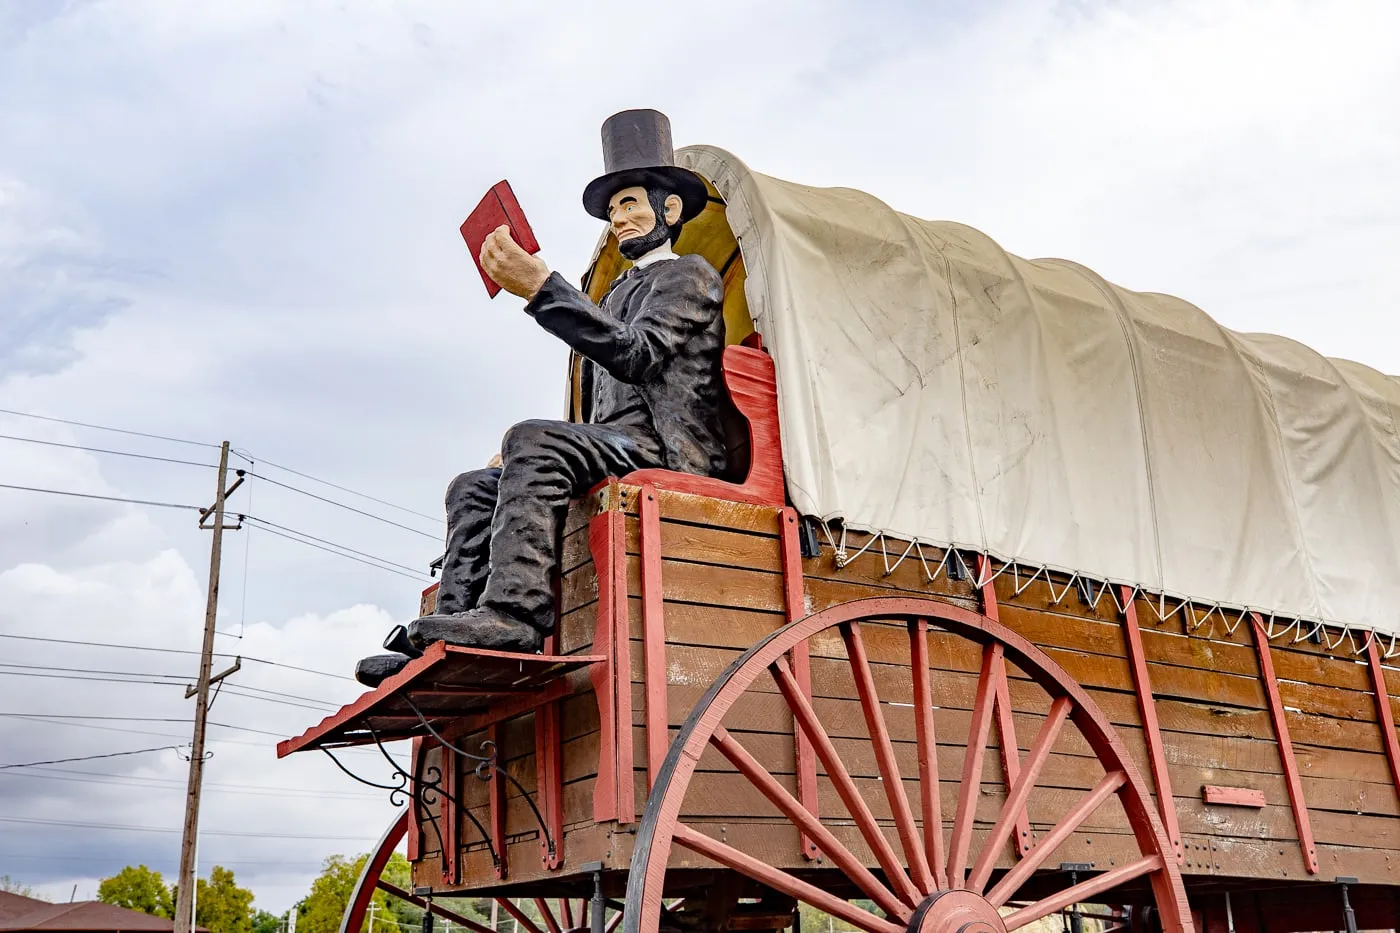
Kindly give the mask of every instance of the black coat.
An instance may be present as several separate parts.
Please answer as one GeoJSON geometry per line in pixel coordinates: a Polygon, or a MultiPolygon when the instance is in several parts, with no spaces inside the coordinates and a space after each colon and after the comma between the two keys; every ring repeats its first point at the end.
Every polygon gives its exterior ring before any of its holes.
{"type": "Polygon", "coordinates": [[[701,256],[687,255],[629,270],[614,283],[599,307],[555,272],[525,308],[539,324],[583,356],[582,385],[586,421],[648,431],[660,437],[669,469],[719,477],[726,472],[727,458],[721,415],[728,398],[721,371],[725,334],[722,311],[723,287],[719,273],[701,256]]]}

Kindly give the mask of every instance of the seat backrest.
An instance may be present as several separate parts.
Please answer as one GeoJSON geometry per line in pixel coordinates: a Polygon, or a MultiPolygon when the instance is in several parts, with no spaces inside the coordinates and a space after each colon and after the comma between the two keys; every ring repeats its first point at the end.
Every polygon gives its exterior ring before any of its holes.
{"type": "Polygon", "coordinates": [[[774,363],[765,351],[734,344],[726,348],[722,360],[724,377],[733,405],[747,424],[748,468],[742,482],[729,482],[719,479],[662,469],[648,469],[636,471],[622,478],[625,483],[653,485],[658,488],[757,504],[781,506],[785,503],[774,363]]]}

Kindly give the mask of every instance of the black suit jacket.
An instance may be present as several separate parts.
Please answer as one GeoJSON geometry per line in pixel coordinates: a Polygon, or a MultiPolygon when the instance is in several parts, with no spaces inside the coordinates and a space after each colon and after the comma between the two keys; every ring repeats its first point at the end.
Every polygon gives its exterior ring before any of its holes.
{"type": "Polygon", "coordinates": [[[645,430],[661,439],[668,469],[720,477],[726,473],[727,457],[721,415],[728,398],[721,367],[724,346],[723,287],[719,273],[701,256],[687,255],[629,270],[614,283],[599,307],[555,272],[525,308],[543,328],[559,337],[584,358],[582,385],[588,422],[645,430]]]}

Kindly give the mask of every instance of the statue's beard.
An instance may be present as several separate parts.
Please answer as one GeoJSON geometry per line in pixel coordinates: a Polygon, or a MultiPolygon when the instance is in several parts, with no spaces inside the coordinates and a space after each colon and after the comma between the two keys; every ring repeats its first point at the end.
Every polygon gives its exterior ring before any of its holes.
{"type": "Polygon", "coordinates": [[[668,242],[670,237],[670,227],[659,215],[653,227],[648,233],[619,242],[619,252],[628,260],[635,261],[654,249],[668,242]]]}

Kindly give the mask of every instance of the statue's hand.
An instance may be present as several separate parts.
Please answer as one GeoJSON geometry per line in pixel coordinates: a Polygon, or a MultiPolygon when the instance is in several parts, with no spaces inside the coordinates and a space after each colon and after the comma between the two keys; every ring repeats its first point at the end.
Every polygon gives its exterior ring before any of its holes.
{"type": "Polygon", "coordinates": [[[526,252],[511,238],[508,226],[502,224],[485,238],[479,258],[480,264],[487,274],[505,290],[527,300],[534,297],[550,274],[548,267],[541,259],[526,252]]]}

